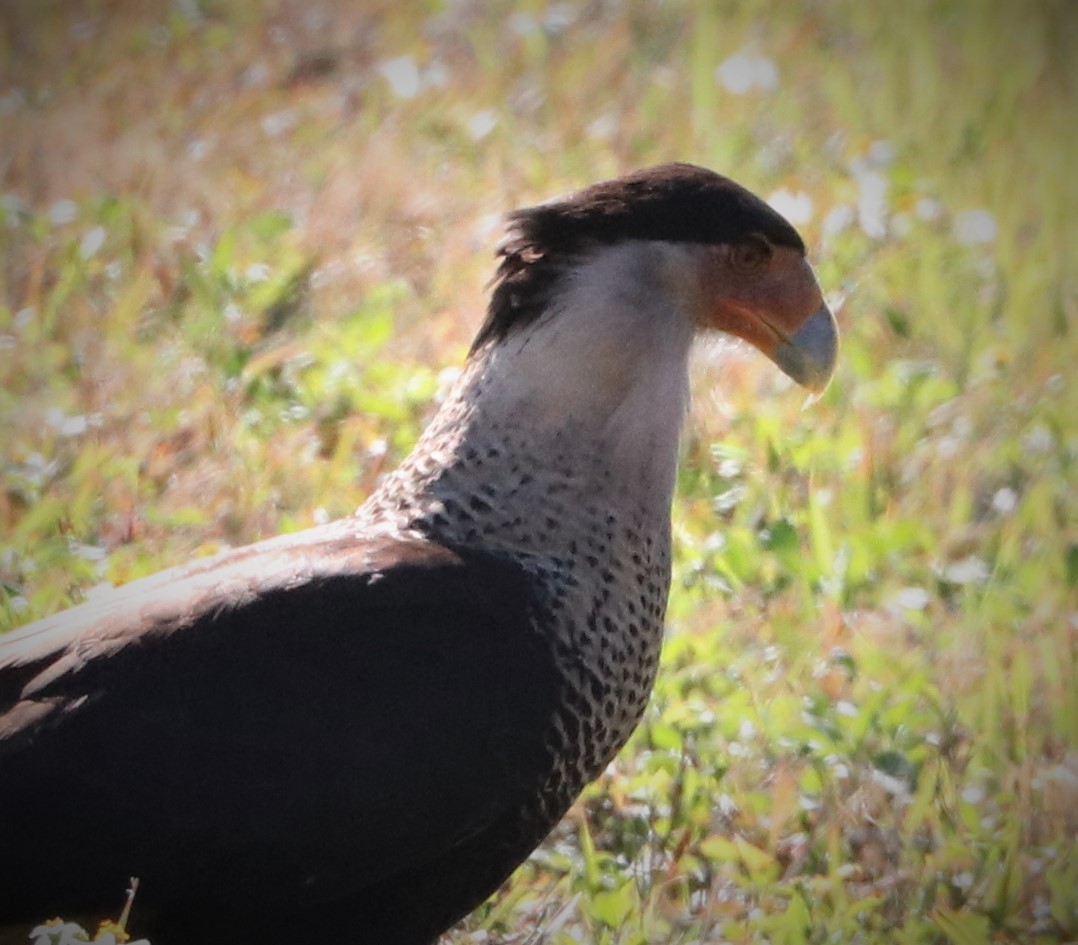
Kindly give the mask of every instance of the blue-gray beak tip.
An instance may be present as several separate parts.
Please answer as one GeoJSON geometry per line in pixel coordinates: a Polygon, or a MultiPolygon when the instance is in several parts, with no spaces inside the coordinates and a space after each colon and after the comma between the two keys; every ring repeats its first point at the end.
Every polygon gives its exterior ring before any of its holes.
{"type": "Polygon", "coordinates": [[[821,392],[827,385],[834,371],[838,349],[838,333],[835,319],[827,306],[823,304],[788,341],[780,342],[771,358],[793,380],[817,393],[821,392]]]}

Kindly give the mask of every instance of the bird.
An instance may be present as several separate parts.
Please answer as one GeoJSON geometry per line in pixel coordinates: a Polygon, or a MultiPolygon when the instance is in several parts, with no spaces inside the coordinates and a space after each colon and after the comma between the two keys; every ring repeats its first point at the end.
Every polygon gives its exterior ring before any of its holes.
{"type": "Polygon", "coordinates": [[[106,591],[0,639],[0,927],[64,916],[115,914],[131,876],[140,880],[129,927],[158,945],[295,943],[329,927],[341,942],[428,945],[484,901],[533,851],[622,747],[644,714],[658,669],[671,574],[671,505],[689,394],[689,353],[697,337],[719,334],[747,342],[810,392],[825,388],[838,360],[838,330],[796,228],[753,192],[704,166],[670,162],[632,171],[506,215],[485,314],[460,372],[411,452],[349,517],[195,560],[106,591]]]}

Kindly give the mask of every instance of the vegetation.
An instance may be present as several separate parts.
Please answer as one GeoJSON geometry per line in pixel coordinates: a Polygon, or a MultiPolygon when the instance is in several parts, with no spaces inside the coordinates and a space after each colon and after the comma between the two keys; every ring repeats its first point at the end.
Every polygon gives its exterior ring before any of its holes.
{"type": "Polygon", "coordinates": [[[477,326],[500,212],[639,165],[680,158],[717,168],[774,200],[802,229],[845,332],[837,379],[812,409],[762,358],[739,349],[708,349],[699,360],[675,517],[677,556],[664,665],[650,713],[631,744],[524,868],[447,942],[645,943],[1041,943],[1078,941],[1078,406],[1072,370],[1078,353],[1077,16],[1068,0],[801,4],[699,0],[539,3],[413,2],[22,2],[0,11],[0,376],[0,625],[17,626],[94,591],[203,553],[347,514],[411,445],[477,326]]]}

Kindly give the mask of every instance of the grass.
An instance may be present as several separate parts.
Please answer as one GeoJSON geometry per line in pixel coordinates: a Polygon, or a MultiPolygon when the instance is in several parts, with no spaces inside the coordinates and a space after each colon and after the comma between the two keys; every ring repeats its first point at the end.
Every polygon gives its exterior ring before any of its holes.
{"type": "Polygon", "coordinates": [[[0,460],[0,625],[14,626],[70,604],[99,582],[121,582],[198,554],[347,514],[408,449],[478,323],[498,213],[632,167],[673,158],[702,162],[810,213],[801,225],[825,288],[842,298],[843,358],[835,383],[812,409],[759,357],[707,349],[699,359],[675,516],[677,558],[664,665],[648,717],[624,752],[511,882],[446,941],[579,943],[1039,943],[1078,942],[1078,402],[1072,377],[1078,328],[1077,68],[1078,17],[1067,2],[862,4],[635,0],[626,4],[444,4],[140,3],[102,0],[77,4],[13,2],[0,13],[0,460]],[[715,70],[742,51],[770,60],[777,82],[735,93],[715,70]]]}

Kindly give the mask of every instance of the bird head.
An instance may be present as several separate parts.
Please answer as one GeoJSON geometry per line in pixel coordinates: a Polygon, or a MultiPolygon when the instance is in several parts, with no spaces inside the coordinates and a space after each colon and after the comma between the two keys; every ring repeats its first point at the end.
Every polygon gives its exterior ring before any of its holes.
{"type": "Polygon", "coordinates": [[[550,311],[552,299],[564,288],[566,277],[605,249],[633,243],[665,247],[665,280],[670,296],[692,315],[694,331],[720,331],[754,345],[796,382],[818,393],[827,385],[835,366],[838,344],[837,327],[805,255],[805,245],[795,229],[773,208],[734,181],[699,166],[675,163],[640,170],[509,215],[506,238],[498,249],[500,260],[486,320],[473,345],[473,351],[536,322],[550,311]]]}

